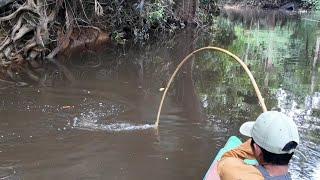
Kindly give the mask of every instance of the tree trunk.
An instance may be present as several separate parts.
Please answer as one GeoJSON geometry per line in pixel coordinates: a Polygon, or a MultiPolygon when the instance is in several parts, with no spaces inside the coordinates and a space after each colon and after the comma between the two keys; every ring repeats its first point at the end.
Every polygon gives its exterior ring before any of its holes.
{"type": "Polygon", "coordinates": [[[318,37],[316,43],[314,58],[313,60],[312,67],[311,84],[310,83],[311,89],[310,87],[311,94],[313,93],[317,82],[318,76],[317,77],[318,72],[317,63],[319,61],[320,55],[320,37],[318,37]]]}
{"type": "Polygon", "coordinates": [[[183,22],[188,23],[194,23],[195,21],[196,13],[198,9],[199,5],[199,0],[180,0],[176,2],[177,6],[177,15],[183,22]]]}
{"type": "MultiPolygon", "coordinates": [[[[201,108],[201,103],[199,98],[196,92],[196,89],[192,75],[192,70],[193,64],[194,59],[192,59],[183,66],[180,71],[175,81],[175,97],[177,102],[183,106],[186,116],[190,120],[198,121],[202,119],[201,108]]],[[[192,29],[188,29],[184,31],[186,32],[180,34],[180,35],[175,37],[176,42],[175,48],[175,52],[172,53],[172,59],[177,61],[177,64],[190,53],[195,50],[196,34],[192,29]]]]}

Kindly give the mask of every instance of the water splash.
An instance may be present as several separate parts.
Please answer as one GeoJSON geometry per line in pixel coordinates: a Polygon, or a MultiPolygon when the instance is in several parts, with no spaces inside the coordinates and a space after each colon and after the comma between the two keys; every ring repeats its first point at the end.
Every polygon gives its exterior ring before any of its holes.
{"type": "Polygon", "coordinates": [[[0,179],[2,180],[6,179],[10,179],[15,173],[16,175],[16,172],[14,168],[12,167],[0,167],[0,179]]]}
{"type": "Polygon", "coordinates": [[[100,123],[99,116],[100,118],[99,113],[96,113],[92,111],[90,111],[86,114],[82,112],[80,117],[75,117],[73,120],[73,128],[81,129],[85,130],[94,131],[101,130],[99,131],[104,131],[115,132],[124,131],[143,130],[151,128],[155,128],[155,125],[145,124],[132,124],[123,122],[119,123],[115,123],[105,124],[100,123]]]}

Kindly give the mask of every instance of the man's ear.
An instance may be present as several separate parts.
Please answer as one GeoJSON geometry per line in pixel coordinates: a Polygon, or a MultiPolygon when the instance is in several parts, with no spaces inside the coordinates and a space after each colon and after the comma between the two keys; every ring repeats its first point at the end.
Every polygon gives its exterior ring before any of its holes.
{"type": "Polygon", "coordinates": [[[256,156],[261,156],[262,154],[261,148],[255,143],[254,142],[254,147],[256,156]]]}

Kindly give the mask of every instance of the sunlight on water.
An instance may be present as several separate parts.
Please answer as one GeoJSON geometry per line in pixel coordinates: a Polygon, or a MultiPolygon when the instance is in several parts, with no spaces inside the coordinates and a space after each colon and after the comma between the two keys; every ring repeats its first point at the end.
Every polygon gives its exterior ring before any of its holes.
{"type": "Polygon", "coordinates": [[[315,179],[320,179],[320,163],[315,169],[315,173],[313,177],[315,179]]]}
{"type": "MultiPolygon", "coordinates": [[[[305,97],[305,103],[303,108],[299,108],[299,104],[294,98],[293,94],[289,91],[284,90],[279,88],[276,94],[278,101],[278,107],[283,112],[294,119],[298,126],[300,134],[300,143],[298,149],[306,158],[305,160],[301,155],[296,153],[291,163],[290,170],[293,179],[320,179],[319,169],[320,165],[317,159],[320,157],[319,152],[318,154],[319,148],[313,141],[312,136],[310,136],[310,132],[317,131],[317,126],[311,126],[311,124],[315,124],[319,119],[315,117],[307,118],[312,116],[312,111],[317,107],[309,99],[313,97],[305,97]]],[[[319,93],[315,93],[315,97],[319,93]]]]}

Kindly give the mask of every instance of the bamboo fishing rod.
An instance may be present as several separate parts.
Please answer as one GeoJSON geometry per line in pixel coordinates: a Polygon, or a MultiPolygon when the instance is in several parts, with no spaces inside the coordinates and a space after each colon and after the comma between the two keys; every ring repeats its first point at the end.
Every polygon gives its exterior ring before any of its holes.
{"type": "Polygon", "coordinates": [[[209,47],[204,47],[196,50],[187,55],[179,64],[172,75],[169,80],[162,96],[157,115],[157,118],[155,123],[154,125],[156,129],[157,127],[158,129],[160,116],[164,100],[166,96],[168,90],[174,78],[182,66],[188,61],[190,57],[199,52],[206,50],[210,50],[219,51],[229,55],[230,56],[234,59],[242,66],[249,77],[257,95],[259,101],[262,108],[263,112],[266,112],[267,110],[265,103],[260,91],[254,78],[251,72],[245,63],[238,57],[232,53],[227,50],[218,47],[208,46],[209,47]]]}

